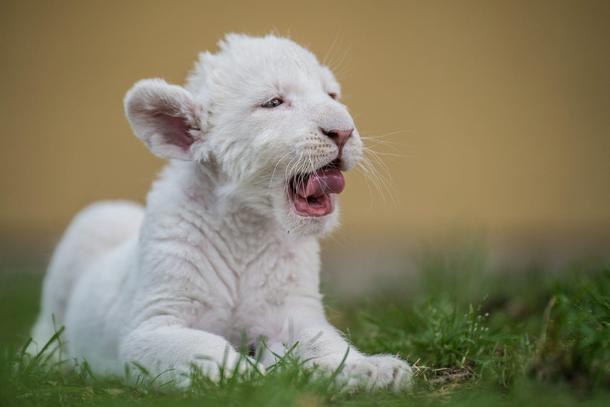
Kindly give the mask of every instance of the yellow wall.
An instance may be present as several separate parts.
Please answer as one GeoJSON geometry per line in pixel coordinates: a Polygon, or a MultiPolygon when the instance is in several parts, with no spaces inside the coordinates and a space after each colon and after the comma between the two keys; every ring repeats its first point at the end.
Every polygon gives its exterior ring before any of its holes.
{"type": "Polygon", "coordinates": [[[385,1],[163,1],[3,1],[0,5],[0,235],[35,238],[57,233],[81,206],[98,199],[122,197],[141,200],[161,165],[132,135],[121,110],[123,93],[138,79],[158,76],[181,84],[199,50],[213,49],[224,33],[233,31],[261,34],[274,30],[289,35],[323,57],[328,53],[362,134],[381,137],[382,143],[370,144],[381,152],[392,180],[389,188],[393,198],[381,199],[359,174],[350,174],[342,208],[347,231],[409,233],[443,230],[460,225],[501,234],[513,231],[601,233],[610,229],[610,2],[606,1],[423,1],[419,2],[385,1]]]}

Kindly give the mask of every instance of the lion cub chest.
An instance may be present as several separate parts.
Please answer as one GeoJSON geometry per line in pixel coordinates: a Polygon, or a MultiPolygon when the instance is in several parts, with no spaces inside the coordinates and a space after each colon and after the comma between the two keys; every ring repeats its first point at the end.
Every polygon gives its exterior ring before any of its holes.
{"type": "Polygon", "coordinates": [[[288,303],[302,296],[318,296],[318,277],[319,257],[317,244],[307,243],[293,246],[274,242],[241,261],[237,258],[226,257],[221,261],[201,268],[201,291],[197,297],[201,299],[193,321],[197,328],[217,333],[232,341],[241,341],[246,337],[273,336],[286,327],[286,308],[288,303]],[[210,285],[209,281],[214,281],[215,285],[210,285]]]}

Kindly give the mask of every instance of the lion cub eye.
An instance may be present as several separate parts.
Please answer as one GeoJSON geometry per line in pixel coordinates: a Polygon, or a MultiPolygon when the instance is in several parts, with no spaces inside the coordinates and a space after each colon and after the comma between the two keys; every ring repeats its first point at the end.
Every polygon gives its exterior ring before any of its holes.
{"type": "Polygon", "coordinates": [[[284,103],[284,102],[281,98],[277,97],[274,98],[262,104],[261,107],[266,108],[274,108],[284,103]]]}
{"type": "Polygon", "coordinates": [[[327,96],[329,96],[333,99],[336,100],[338,95],[336,94],[338,93],[331,92],[327,94],[329,95],[327,96]]]}

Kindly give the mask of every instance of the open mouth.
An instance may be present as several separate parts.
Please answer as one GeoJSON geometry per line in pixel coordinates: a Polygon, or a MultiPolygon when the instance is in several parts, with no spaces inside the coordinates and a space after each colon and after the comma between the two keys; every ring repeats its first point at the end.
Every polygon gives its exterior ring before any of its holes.
{"type": "Polygon", "coordinates": [[[342,192],[345,186],[345,181],[342,173],[340,169],[341,165],[340,159],[335,161],[310,173],[295,175],[289,182],[289,198],[293,205],[296,212],[301,216],[318,217],[326,215],[332,212],[334,208],[334,203],[333,194],[338,194],[342,192]]]}

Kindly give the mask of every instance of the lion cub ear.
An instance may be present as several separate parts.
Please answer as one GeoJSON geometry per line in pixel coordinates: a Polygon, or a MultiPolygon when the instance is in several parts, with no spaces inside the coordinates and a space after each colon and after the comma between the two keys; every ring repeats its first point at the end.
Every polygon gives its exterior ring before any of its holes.
{"type": "Polygon", "coordinates": [[[198,154],[195,150],[202,148],[204,136],[202,126],[206,123],[205,110],[201,104],[194,100],[193,95],[181,86],[172,85],[160,79],[146,79],[138,82],[126,93],[124,104],[127,118],[136,136],[146,144],[153,154],[165,159],[192,160],[197,159],[198,154]]]}

